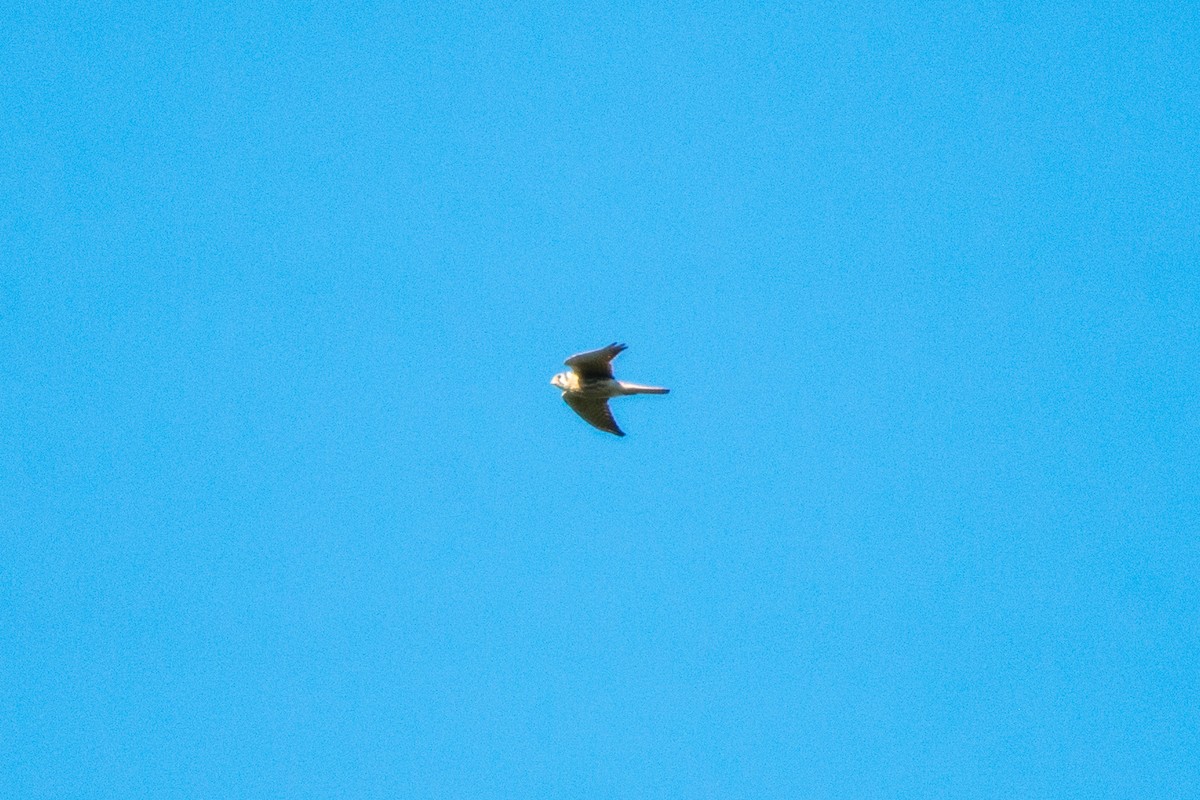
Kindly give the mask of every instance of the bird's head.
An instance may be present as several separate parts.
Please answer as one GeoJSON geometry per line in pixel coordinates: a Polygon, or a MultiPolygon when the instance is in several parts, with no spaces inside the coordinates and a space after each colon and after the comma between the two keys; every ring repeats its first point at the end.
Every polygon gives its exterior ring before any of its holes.
{"type": "Polygon", "coordinates": [[[568,386],[567,377],[568,377],[566,372],[554,375],[550,382],[550,384],[555,386],[565,391],[568,386]]]}

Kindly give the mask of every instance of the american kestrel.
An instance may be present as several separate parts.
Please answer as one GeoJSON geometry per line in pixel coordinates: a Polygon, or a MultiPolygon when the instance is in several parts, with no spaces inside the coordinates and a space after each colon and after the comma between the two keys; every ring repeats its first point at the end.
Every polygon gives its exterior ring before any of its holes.
{"type": "Polygon", "coordinates": [[[570,372],[558,373],[549,383],[563,390],[562,395],[565,402],[582,418],[597,429],[620,436],[625,436],[612,415],[607,402],[609,398],[638,394],[667,394],[669,389],[630,383],[614,380],[611,362],[627,345],[614,343],[606,347],[570,356],[564,363],[571,368],[570,372]]]}

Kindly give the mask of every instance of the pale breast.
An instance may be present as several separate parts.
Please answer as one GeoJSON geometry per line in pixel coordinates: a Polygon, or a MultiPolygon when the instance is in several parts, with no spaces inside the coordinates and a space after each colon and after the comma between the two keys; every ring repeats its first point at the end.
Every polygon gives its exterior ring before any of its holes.
{"type": "Polygon", "coordinates": [[[606,399],[622,395],[619,383],[615,379],[599,378],[580,380],[573,389],[573,393],[588,399],[606,399]]]}

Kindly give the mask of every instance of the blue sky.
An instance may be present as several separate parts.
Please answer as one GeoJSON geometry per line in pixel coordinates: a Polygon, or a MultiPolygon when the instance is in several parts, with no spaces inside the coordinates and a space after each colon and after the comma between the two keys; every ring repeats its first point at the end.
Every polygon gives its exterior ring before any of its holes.
{"type": "Polygon", "coordinates": [[[1176,798],[1200,796],[1200,378],[1200,15],[1194,3],[817,4],[365,5],[10,5],[0,33],[0,699],[0,796],[30,798],[582,798],[1176,798]],[[624,440],[587,428],[547,383],[566,355],[620,340],[620,375],[674,391],[613,403],[624,440]]]}

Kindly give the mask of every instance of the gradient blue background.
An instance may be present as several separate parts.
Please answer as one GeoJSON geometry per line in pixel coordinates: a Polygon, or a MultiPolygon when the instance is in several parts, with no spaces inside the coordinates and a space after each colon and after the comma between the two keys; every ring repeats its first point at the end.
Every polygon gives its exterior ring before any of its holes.
{"type": "Polygon", "coordinates": [[[441,4],[281,4],[6,5],[0,30],[0,368],[0,796],[16,798],[1182,798],[1200,796],[1200,13],[1195,3],[914,3],[521,5],[500,10],[441,4]],[[590,430],[546,383],[566,355],[615,340],[629,342],[619,374],[672,387],[672,395],[615,403],[625,440],[590,430]]]}

